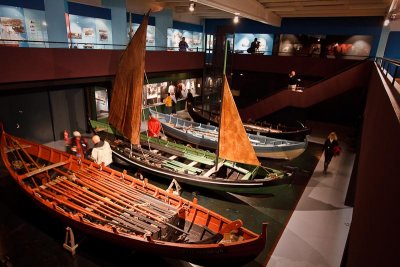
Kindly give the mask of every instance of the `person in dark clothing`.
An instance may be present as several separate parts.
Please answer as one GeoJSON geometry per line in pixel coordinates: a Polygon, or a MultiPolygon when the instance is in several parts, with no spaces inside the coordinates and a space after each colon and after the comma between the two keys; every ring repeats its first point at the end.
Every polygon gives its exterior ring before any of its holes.
{"type": "Polygon", "coordinates": [[[185,37],[182,37],[182,38],[178,45],[179,47],[179,51],[187,51],[188,47],[189,47],[186,41],[185,42],[185,37]]]}
{"type": "Polygon", "coordinates": [[[260,43],[256,37],[252,43],[251,42],[250,48],[247,49],[247,52],[251,54],[257,53],[255,52],[258,51],[260,44],[260,43]]]}
{"type": "Polygon", "coordinates": [[[88,145],[87,141],[82,137],[81,136],[80,132],[74,130],[73,135],[67,146],[67,152],[74,155],[78,157],[85,157],[89,146],[88,145]]]}
{"type": "Polygon", "coordinates": [[[323,147],[325,159],[324,164],[324,169],[323,174],[327,174],[327,170],[330,163],[332,159],[332,157],[338,155],[339,152],[336,150],[339,148],[339,144],[337,140],[337,136],[335,132],[331,132],[328,136],[325,142],[323,147]]]}
{"type": "Polygon", "coordinates": [[[189,90],[188,88],[188,92],[185,105],[185,110],[187,110],[188,103],[189,105],[192,104],[193,104],[194,99],[193,95],[190,88],[189,90]]]}
{"type": "Polygon", "coordinates": [[[294,90],[296,90],[299,80],[297,76],[295,71],[293,69],[289,74],[289,80],[288,85],[289,89],[294,90]]]}

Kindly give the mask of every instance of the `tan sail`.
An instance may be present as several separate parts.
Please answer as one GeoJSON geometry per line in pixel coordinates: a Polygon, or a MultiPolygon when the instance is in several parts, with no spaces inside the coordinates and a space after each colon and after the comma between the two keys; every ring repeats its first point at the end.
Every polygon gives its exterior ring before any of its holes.
{"type": "Polygon", "coordinates": [[[244,128],[231,92],[225,75],[224,78],[223,95],[220,125],[219,148],[219,157],[236,162],[254,165],[261,165],[256,155],[253,147],[244,128]]]}
{"type": "Polygon", "coordinates": [[[140,130],[141,122],[142,102],[143,80],[144,74],[145,54],[146,38],[148,19],[148,15],[145,15],[141,24],[128,45],[121,58],[116,74],[111,101],[109,119],[109,123],[123,133],[125,137],[129,139],[132,144],[140,144],[140,130]]]}

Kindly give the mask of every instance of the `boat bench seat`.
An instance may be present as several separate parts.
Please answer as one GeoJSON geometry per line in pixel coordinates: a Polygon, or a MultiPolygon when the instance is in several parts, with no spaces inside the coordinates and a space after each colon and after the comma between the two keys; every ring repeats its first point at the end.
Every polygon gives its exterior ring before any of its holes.
{"type": "Polygon", "coordinates": [[[173,170],[184,173],[186,169],[187,170],[189,174],[196,174],[196,172],[194,172],[186,168],[177,166],[169,163],[166,163],[162,164],[162,165],[173,170]]]}
{"type": "Polygon", "coordinates": [[[240,180],[249,180],[252,176],[252,172],[249,172],[243,176],[240,180]]]}
{"type": "Polygon", "coordinates": [[[214,161],[210,159],[200,156],[194,155],[189,153],[185,153],[184,156],[186,158],[194,161],[199,162],[206,165],[212,166],[214,165],[214,161]]]}
{"type": "Polygon", "coordinates": [[[169,161],[168,162],[168,163],[176,166],[181,168],[185,170],[188,170],[195,173],[199,173],[203,172],[203,170],[199,168],[190,166],[186,164],[173,160],[169,161]]]}

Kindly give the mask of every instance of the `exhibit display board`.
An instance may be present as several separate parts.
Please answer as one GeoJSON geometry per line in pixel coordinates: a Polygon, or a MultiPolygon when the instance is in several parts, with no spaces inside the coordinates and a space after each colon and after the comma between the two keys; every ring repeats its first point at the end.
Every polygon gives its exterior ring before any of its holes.
{"type": "Polygon", "coordinates": [[[262,34],[242,33],[237,33],[236,35],[235,33],[234,49],[235,53],[247,53],[247,49],[250,48],[251,43],[253,42],[256,37],[259,43],[260,41],[258,52],[267,55],[271,55],[272,53],[273,47],[274,35],[272,34],[262,34]]]}
{"type": "Polygon", "coordinates": [[[201,82],[201,78],[197,79],[193,78],[191,79],[187,79],[179,80],[172,82],[166,82],[154,83],[148,84],[143,86],[145,99],[145,105],[159,104],[163,102],[163,99],[165,99],[168,93],[174,94],[177,100],[186,98],[189,91],[191,92],[193,96],[197,96],[201,94],[201,88],[200,86],[201,82]]]}
{"type": "MultiPolygon", "coordinates": [[[[155,26],[151,25],[148,25],[147,27],[146,40],[146,50],[155,50],[155,26]]],[[[136,23],[132,23],[132,37],[134,33],[135,34],[140,25],[141,24],[136,23]]],[[[128,38],[130,37],[129,32],[130,34],[129,24],[129,22],[127,27],[128,31],[128,38]]]]}
{"type": "Polygon", "coordinates": [[[169,28],[168,27],[167,38],[167,45],[169,50],[179,51],[178,50],[180,40],[181,41],[182,37],[185,37],[185,40],[188,45],[189,46],[188,51],[197,51],[197,50],[201,51],[203,48],[203,34],[204,33],[177,29],[169,28]]]}
{"type": "Polygon", "coordinates": [[[112,30],[111,21],[109,20],[98,18],[87,17],[69,14],[67,20],[67,27],[68,37],[72,47],[75,48],[85,48],[108,49],[112,49],[112,30]]]}
{"type": "Polygon", "coordinates": [[[0,39],[5,40],[11,40],[9,41],[0,41],[0,45],[14,46],[19,47],[46,47],[46,42],[48,41],[47,28],[44,11],[4,5],[0,5],[0,39]],[[19,42],[21,41],[33,41],[31,42],[19,42]]]}
{"type": "Polygon", "coordinates": [[[364,59],[370,55],[373,39],[373,37],[368,35],[351,35],[347,36],[331,35],[305,35],[284,34],[280,35],[279,50],[279,55],[284,56],[288,56],[297,55],[317,57],[332,58],[359,59],[364,59]]]}

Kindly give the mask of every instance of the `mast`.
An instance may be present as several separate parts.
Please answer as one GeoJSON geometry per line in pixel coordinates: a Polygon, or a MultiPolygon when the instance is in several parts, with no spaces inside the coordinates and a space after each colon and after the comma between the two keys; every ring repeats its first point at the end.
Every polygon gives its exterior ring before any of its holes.
{"type": "MultiPolygon", "coordinates": [[[[223,105],[224,83],[223,85],[220,93],[221,100],[220,109],[220,113],[218,125],[219,125],[218,130],[218,147],[216,151],[216,163],[215,167],[216,171],[218,170],[219,152],[220,149],[219,148],[220,139],[221,135],[220,136],[221,129],[220,124],[221,126],[221,121],[222,115],[221,117],[223,105]]],[[[223,74],[222,76],[224,80],[225,79],[226,71],[227,53],[228,41],[226,38],[225,45],[224,55],[223,74]]],[[[211,110],[210,111],[211,113],[211,110]]]]}

